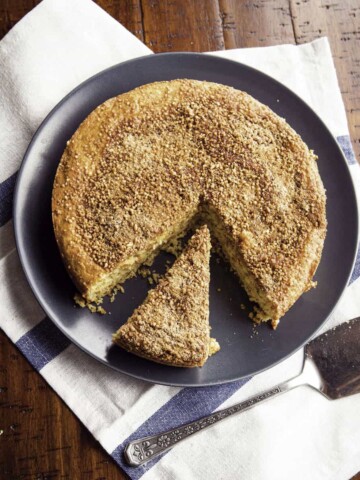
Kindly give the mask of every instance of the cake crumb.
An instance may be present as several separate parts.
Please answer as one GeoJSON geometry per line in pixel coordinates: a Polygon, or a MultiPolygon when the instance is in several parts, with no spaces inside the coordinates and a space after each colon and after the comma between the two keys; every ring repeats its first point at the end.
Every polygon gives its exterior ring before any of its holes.
{"type": "Polygon", "coordinates": [[[75,293],[74,297],[73,297],[75,304],[81,307],[81,308],[85,308],[86,306],[86,302],[84,298],[78,293],[75,293]]]}
{"type": "Polygon", "coordinates": [[[82,308],[88,308],[88,309],[91,313],[95,313],[106,314],[106,311],[102,306],[98,305],[102,302],[98,302],[98,304],[91,302],[87,302],[79,293],[75,293],[74,297],[73,297],[75,304],[82,308]]]}
{"type": "Polygon", "coordinates": [[[143,277],[143,278],[147,278],[151,273],[150,269],[143,266],[141,266],[138,270],[137,274],[143,277]]]}
{"type": "Polygon", "coordinates": [[[162,247],[164,251],[173,255],[176,257],[178,257],[182,250],[181,238],[177,238],[172,240],[164,247],[162,247]]]}
{"type": "Polygon", "coordinates": [[[112,304],[115,300],[117,293],[119,292],[123,294],[125,293],[125,291],[124,287],[120,284],[118,284],[113,290],[109,296],[110,301],[112,304]]]}
{"type": "Polygon", "coordinates": [[[209,356],[211,356],[218,352],[220,349],[221,348],[219,344],[215,338],[210,338],[209,349],[209,356]]]}

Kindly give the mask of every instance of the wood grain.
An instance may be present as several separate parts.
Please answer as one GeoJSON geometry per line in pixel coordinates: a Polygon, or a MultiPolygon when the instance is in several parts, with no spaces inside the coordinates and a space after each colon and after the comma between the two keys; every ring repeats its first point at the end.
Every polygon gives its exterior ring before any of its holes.
{"type": "Polygon", "coordinates": [[[226,48],[255,47],[285,43],[294,43],[294,34],[290,12],[290,8],[288,0],[262,0],[250,2],[248,1],[240,2],[236,0],[219,0],[220,12],[222,23],[225,46],[226,48]]]}
{"type": "Polygon", "coordinates": [[[311,41],[322,36],[328,36],[346,109],[350,133],[357,161],[360,163],[360,2],[355,0],[341,0],[337,1],[323,0],[302,1],[292,0],[290,3],[295,35],[298,43],[303,43],[311,41]]]}
{"type": "MultiPolygon", "coordinates": [[[[171,51],[207,51],[228,48],[263,46],[284,43],[305,43],[326,34],[329,38],[346,107],[353,144],[357,159],[360,163],[360,5],[358,0],[152,0],[97,0],[98,4],[156,52],[171,51]]],[[[0,480],[44,480],[54,479],[109,480],[126,478],[99,445],[60,399],[26,361],[4,334],[0,332],[0,480]]],[[[40,1],[37,0],[0,0],[0,38],[40,1]]],[[[360,480],[360,473],[353,479],[360,480]]]]}
{"type": "Polygon", "coordinates": [[[142,7],[144,28],[145,42],[149,47],[157,53],[167,51],[202,51],[219,50],[224,49],[224,43],[221,18],[217,1],[207,0],[202,1],[194,0],[185,0],[181,1],[165,0],[154,0],[152,1],[142,1],[142,7]]]}

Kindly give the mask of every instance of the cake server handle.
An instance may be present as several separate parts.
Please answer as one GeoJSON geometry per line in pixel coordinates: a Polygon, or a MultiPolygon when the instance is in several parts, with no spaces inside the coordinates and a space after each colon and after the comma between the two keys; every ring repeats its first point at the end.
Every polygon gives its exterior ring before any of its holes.
{"type": "Polygon", "coordinates": [[[162,454],[184,440],[197,433],[202,431],[223,420],[235,414],[245,411],[262,402],[296,387],[306,383],[303,373],[271,389],[232,406],[221,410],[197,420],[165,432],[159,433],[155,435],[146,437],[130,442],[126,447],[124,451],[125,460],[131,466],[139,466],[149,461],[162,454]]]}

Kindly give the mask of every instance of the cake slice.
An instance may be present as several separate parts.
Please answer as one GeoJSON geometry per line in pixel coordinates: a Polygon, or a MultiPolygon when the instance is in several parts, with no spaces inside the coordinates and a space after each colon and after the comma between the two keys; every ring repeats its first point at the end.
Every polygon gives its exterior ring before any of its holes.
{"type": "Polygon", "coordinates": [[[209,229],[204,225],[198,229],[189,241],[184,250],[155,288],[151,290],[142,305],[137,308],[128,320],[113,336],[113,342],[130,352],[153,361],[171,366],[186,367],[193,367],[202,366],[210,355],[218,351],[220,347],[215,340],[210,338],[209,315],[209,289],[210,273],[209,264],[211,243],[209,229]]]}

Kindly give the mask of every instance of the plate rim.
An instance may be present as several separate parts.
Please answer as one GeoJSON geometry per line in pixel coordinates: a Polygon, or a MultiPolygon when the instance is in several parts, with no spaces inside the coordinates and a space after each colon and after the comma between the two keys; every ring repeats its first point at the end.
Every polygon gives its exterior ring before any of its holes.
{"type": "Polygon", "coordinates": [[[48,113],[37,128],[23,156],[15,184],[13,202],[13,227],[16,247],[25,277],[37,301],[48,317],[70,341],[84,352],[104,365],[127,376],[155,384],[180,387],[207,387],[229,383],[257,375],[277,365],[296,353],[308,343],[326,323],[341,300],[349,283],[353,270],[359,245],[360,232],[359,227],[359,207],[354,182],[350,172],[350,167],[340,146],[336,139],[320,116],[314,111],[310,105],[296,93],[277,79],[253,67],[234,60],[206,53],[196,52],[184,52],[180,51],[144,55],[118,63],[100,71],[83,81],[66,94],[48,113]],[[332,139],[343,162],[349,182],[355,213],[355,247],[353,252],[351,265],[348,270],[348,274],[344,283],[341,287],[341,292],[328,314],[312,334],[296,348],[280,359],[259,370],[235,377],[231,379],[215,381],[209,381],[202,383],[187,383],[172,381],[162,381],[150,379],[145,376],[123,370],[117,366],[109,363],[100,358],[73,338],[53,316],[49,314],[36,285],[27,269],[25,249],[21,242],[21,227],[19,223],[18,211],[19,195],[24,168],[29,160],[31,152],[39,135],[46,126],[50,118],[74,95],[85,86],[108,72],[125,66],[130,63],[141,62],[146,59],[165,57],[209,57],[217,62],[232,64],[261,76],[266,80],[276,84],[288,94],[294,97],[318,120],[325,131],[332,139]]]}

